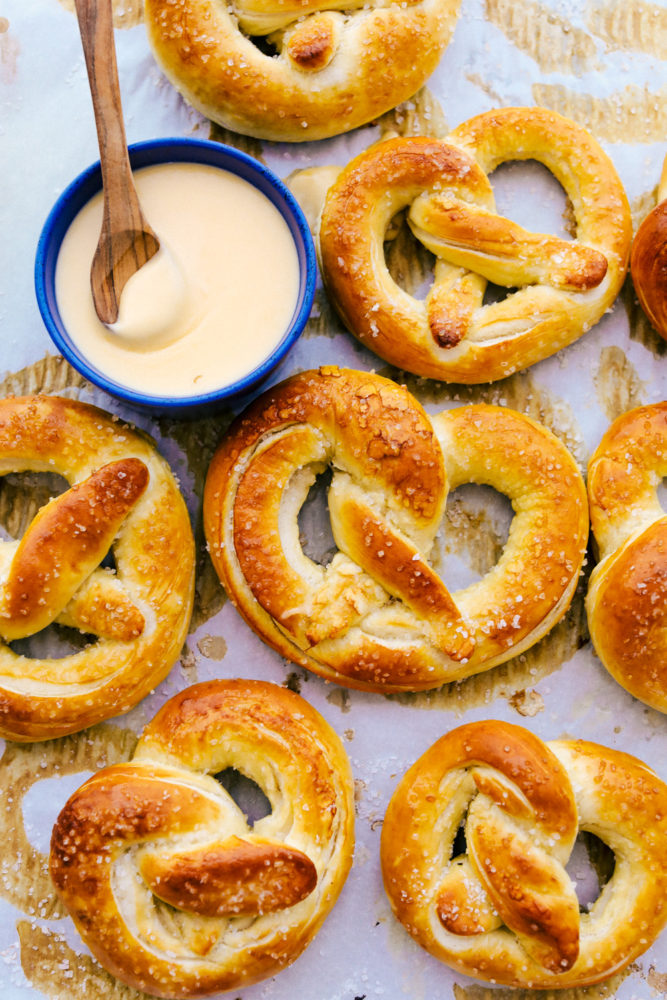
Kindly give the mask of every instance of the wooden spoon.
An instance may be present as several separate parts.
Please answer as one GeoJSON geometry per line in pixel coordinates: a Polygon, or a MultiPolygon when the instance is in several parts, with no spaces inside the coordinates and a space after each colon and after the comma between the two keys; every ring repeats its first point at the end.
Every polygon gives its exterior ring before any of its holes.
{"type": "Polygon", "coordinates": [[[658,204],[643,221],[635,236],[631,256],[631,273],[639,301],[648,318],[659,334],[667,341],[667,157],[663,166],[662,175],[658,190],[658,204]]]}
{"type": "Polygon", "coordinates": [[[86,62],[97,130],[104,195],[104,213],[100,236],[91,267],[91,286],[94,305],[99,319],[106,325],[116,323],[121,293],[126,283],[159,249],[159,240],[142,213],[131,172],[123,120],[114,41],[111,0],[75,0],[76,10],[86,62]]]}

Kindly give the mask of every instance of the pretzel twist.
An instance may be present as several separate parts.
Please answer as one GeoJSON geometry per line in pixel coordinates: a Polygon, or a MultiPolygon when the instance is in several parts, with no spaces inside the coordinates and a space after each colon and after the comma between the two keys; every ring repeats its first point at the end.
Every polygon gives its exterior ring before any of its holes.
{"type": "Polygon", "coordinates": [[[194,591],[194,545],[187,511],[172,474],[150,440],[96,408],[65,398],[39,396],[0,400],[0,472],[45,471],[62,475],[72,486],[41,509],[19,541],[0,542],[0,646],[0,734],[11,739],[46,739],[74,732],[132,707],[166,675],[181,650],[189,622],[194,591]],[[55,621],[98,637],[95,643],[62,658],[31,657],[14,652],[8,643],[32,636],[55,621]],[[115,556],[116,570],[99,567],[110,549],[115,556]]]}
{"type": "Polygon", "coordinates": [[[458,127],[446,140],[415,137],[392,139],[373,146],[350,163],[328,191],[319,226],[319,247],[324,281],[334,303],[351,332],[377,354],[406,371],[449,382],[478,383],[502,378],[555,352],[575,340],[596,323],[616,298],[626,273],[632,232],[628,200],[611,162],[589,133],[556,113],[538,108],[509,108],[480,115],[458,127]],[[504,161],[538,159],[557,177],[572,202],[577,228],[576,240],[564,240],[541,233],[533,233],[496,214],[488,174],[504,161]],[[387,269],[383,246],[391,219],[402,209],[409,209],[408,221],[416,237],[436,255],[435,280],[425,302],[414,298],[396,284],[387,269]],[[482,304],[488,281],[517,290],[500,303],[482,304]]]}
{"type": "Polygon", "coordinates": [[[324,719],[299,696],[269,683],[254,681],[213,681],[191,687],[168,702],[144,731],[131,763],[105,768],[71,796],[56,822],[51,843],[51,873],[58,890],[86,944],[106,968],[129,985],[165,997],[191,997],[247,985],[276,973],[297,958],[313,937],[337,899],[350,867],[353,847],[353,807],[351,770],[341,743],[324,719]],[[269,798],[272,812],[252,825],[214,775],[231,767],[255,781],[269,798]]]}
{"type": "Polygon", "coordinates": [[[384,691],[427,689],[489,668],[530,647],[563,616],[574,593],[586,543],[588,524],[585,488],[572,457],[553,435],[523,415],[491,406],[466,407],[429,418],[414,398],[400,386],[375,375],[333,368],[299,374],[265,393],[238,420],[217,450],[208,472],[204,498],[204,523],[212,560],[229,595],[252,628],[282,655],[326,678],[353,687],[384,691]],[[427,560],[446,507],[447,490],[466,482],[489,484],[510,497],[516,514],[501,561],[480,582],[452,595],[427,560]],[[299,541],[297,515],[315,479],[329,464],[334,469],[328,500],[334,538],[339,550],[326,568],[306,558],[299,541]]]}
{"type": "Polygon", "coordinates": [[[591,639],[598,655],[611,675],[634,696],[662,712],[667,712],[667,519],[657,494],[658,483],[667,475],[667,401],[626,412],[611,425],[590,460],[588,482],[592,527],[601,559],[591,574],[586,602],[591,639]]]}
{"type": "Polygon", "coordinates": [[[194,107],[213,120],[232,130],[270,140],[305,141],[336,135],[366,123],[413,95],[434,70],[452,34],[460,0],[379,0],[375,2],[327,0],[238,0],[234,3],[215,0],[145,0],[145,22],[154,55],[172,83],[194,107]],[[264,44],[255,44],[258,35],[264,44]]]}
{"type": "Polygon", "coordinates": [[[443,962],[468,975],[506,985],[536,988],[558,988],[591,985],[620,970],[649,948],[666,923],[667,843],[667,786],[637,758],[584,741],[544,742],[523,728],[494,720],[461,726],[437,741],[408,771],[391,798],[382,829],[381,858],[385,887],[395,914],[421,946],[443,962]],[[616,854],[613,874],[588,912],[580,912],[575,890],[565,870],[578,830],[590,831],[616,854]],[[454,841],[463,823],[466,843],[463,853],[455,854],[454,841]]]}

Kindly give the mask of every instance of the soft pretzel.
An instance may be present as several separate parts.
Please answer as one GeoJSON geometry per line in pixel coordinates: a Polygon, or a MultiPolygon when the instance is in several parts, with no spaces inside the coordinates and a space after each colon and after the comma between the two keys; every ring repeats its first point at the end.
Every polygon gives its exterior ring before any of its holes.
{"type": "Polygon", "coordinates": [[[592,527],[599,551],[600,561],[591,574],[586,602],[590,634],[596,652],[611,675],[635,697],[663,712],[667,712],[667,518],[658,498],[657,485],[667,474],[667,401],[626,412],[612,424],[589,461],[588,484],[592,527]]]}
{"type": "Polygon", "coordinates": [[[166,76],[191,104],[209,118],[234,131],[272,140],[305,141],[336,135],[366,123],[413,95],[436,67],[453,30],[460,0],[382,0],[342,2],[331,0],[145,0],[145,18],[151,47],[166,76]]]}
{"type": "Polygon", "coordinates": [[[393,794],[382,827],[381,857],[384,882],[394,913],[423,948],[459,972],[498,984],[534,988],[578,987],[596,983],[621,970],[649,948],[667,921],[667,787],[645,764],[631,756],[585,741],[564,740],[546,743],[523,728],[494,720],[464,725],[441,738],[409,770],[393,794]],[[564,869],[579,830],[591,832],[615,853],[615,865],[612,876],[588,911],[581,912],[574,887],[564,869]],[[455,840],[462,824],[466,848],[456,854],[455,840]]]}
{"type": "Polygon", "coordinates": [[[51,842],[51,873],[58,890],[86,944],[106,968],[129,985],[162,997],[191,997],[247,985],[273,975],[297,958],[318,930],[336,900],[350,868],[353,848],[353,787],[348,761],[341,742],[323,718],[298,695],[270,683],[255,681],[212,681],[186,689],[168,702],[144,731],[131,763],[105,768],[73,794],[57,819],[51,842]],[[250,826],[242,812],[214,775],[231,767],[257,783],[270,802],[271,813],[250,826]]]}
{"type": "Polygon", "coordinates": [[[632,247],[631,260],[631,272],[634,286],[642,308],[659,334],[667,341],[667,158],[666,156],[658,191],[658,204],[644,219],[635,236],[632,247]]]}
{"type": "Polygon", "coordinates": [[[194,544],[187,510],[169,467],[156,450],[152,441],[95,407],[64,398],[36,396],[0,400],[0,474],[32,470],[61,474],[71,486],[41,509],[19,542],[0,541],[0,735],[12,739],[48,739],[81,729],[132,707],[165,677],[180,652],[189,623],[194,593],[194,544]],[[33,658],[15,653],[9,643],[36,633],[55,621],[97,636],[97,641],[63,658],[33,658]],[[111,548],[116,570],[99,566],[111,548]]]}
{"type": "Polygon", "coordinates": [[[549,631],[567,610],[576,585],[589,530],[584,483],[570,454],[551,433],[523,415],[492,406],[469,406],[429,418],[408,391],[376,375],[330,367],[297,375],[265,393],[237,421],[219,447],[209,468],[204,497],[204,524],[213,563],[231,599],[254,630],[284,656],[330,680],[352,687],[383,691],[428,689],[487,669],[528,648],[549,631]],[[501,561],[480,582],[452,595],[427,560],[444,511],[448,489],[466,482],[489,484],[510,497],[516,514],[501,561]],[[334,471],[327,501],[338,552],[326,569],[307,558],[299,544],[297,515],[317,474],[331,464],[334,471]]]}
{"type": "Polygon", "coordinates": [[[319,226],[320,255],[325,286],[347,326],[367,347],[401,369],[448,382],[479,383],[499,379],[550,355],[578,338],[600,319],[616,298],[626,273],[631,237],[631,219],[626,195],[610,160],[587,131],[554,112],[539,108],[508,108],[483,114],[459,126],[446,140],[417,137],[391,139],[375,145],[351,162],[328,191],[319,226]],[[557,177],[572,202],[577,228],[575,241],[527,231],[495,213],[493,193],[486,175],[506,160],[538,159],[557,177]],[[398,212],[409,207],[408,221],[417,238],[436,255],[435,283],[425,301],[418,300],[399,287],[389,274],[383,248],[387,227],[398,212]],[[518,290],[499,303],[482,305],[487,281],[518,290]]]}

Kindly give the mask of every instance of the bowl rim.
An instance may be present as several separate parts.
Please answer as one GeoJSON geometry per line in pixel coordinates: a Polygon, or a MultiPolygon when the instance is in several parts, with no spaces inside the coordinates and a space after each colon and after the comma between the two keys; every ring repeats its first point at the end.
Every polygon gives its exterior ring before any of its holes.
{"type": "Polygon", "coordinates": [[[264,194],[280,212],[288,226],[298,255],[300,276],[298,297],[292,317],[281,340],[265,359],[244,376],[222,387],[198,394],[178,396],[144,393],[117,382],[92,364],[70,339],[59,313],[55,292],[55,267],[61,243],[67,230],[76,215],[90,199],[102,189],[100,160],[95,161],[72,180],[57,198],[41,230],[35,255],[34,282],[38,308],[49,335],[59,351],[72,366],[91,382],[111,395],[139,406],[181,410],[217,403],[250,391],[279,364],[302,333],[313,305],[317,279],[317,264],[313,239],[303,211],[287,186],[269,167],[242,151],[218,141],[186,137],[166,137],[139,141],[127,147],[133,169],[162,163],[185,162],[204,163],[235,174],[250,183],[264,194]]]}

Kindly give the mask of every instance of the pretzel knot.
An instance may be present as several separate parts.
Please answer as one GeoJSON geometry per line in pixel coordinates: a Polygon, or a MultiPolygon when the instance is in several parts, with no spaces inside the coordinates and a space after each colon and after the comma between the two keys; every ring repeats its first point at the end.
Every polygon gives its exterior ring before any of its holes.
{"type": "Polygon", "coordinates": [[[209,118],[235,131],[273,140],[304,141],[336,135],[366,123],[413,95],[434,70],[453,31],[460,0],[376,0],[370,3],[360,0],[225,0],[145,0],[145,20],[152,49],[165,74],[189,102],[209,118]]]}
{"type": "Polygon", "coordinates": [[[511,108],[485,113],[459,126],[446,140],[415,137],[387,140],[362,153],[343,171],[328,192],[318,228],[323,281],[349,330],[374,352],[404,370],[450,382],[479,383],[502,378],[552,354],[579,337],[600,319],[616,298],[626,273],[632,232],[628,201],[610,159],[586,131],[555,113],[539,108],[511,108]],[[530,159],[543,163],[562,184],[573,205],[577,239],[564,240],[542,233],[533,233],[496,214],[488,174],[504,161],[530,159]],[[409,209],[408,220],[415,237],[436,255],[435,280],[425,301],[417,300],[394,283],[386,265],[383,246],[391,219],[403,209],[409,209]],[[483,305],[488,281],[515,291],[502,301],[483,305]]]}
{"type": "Polygon", "coordinates": [[[29,471],[60,473],[72,486],[41,508],[19,541],[0,542],[0,662],[0,735],[16,739],[44,739],[75,731],[132,707],[166,675],[181,650],[192,609],[194,577],[194,547],[188,515],[172,474],[148,438],[128,429],[95,407],[56,397],[23,397],[0,401],[0,472],[4,473],[29,471]],[[34,635],[55,622],[97,637],[97,642],[62,658],[42,658],[19,655],[8,644],[34,635]],[[100,565],[111,550],[115,556],[115,570],[100,565]]]}
{"type": "Polygon", "coordinates": [[[189,688],[169,701],[145,730],[131,763],[111,766],[94,776],[71,797],[56,822],[51,845],[51,874],[85,942],[106,968],[131,986],[165,997],[190,997],[246,985],[270,976],[294,960],[309,943],[335,902],[350,868],[353,845],[353,797],[349,763],[338,737],[318,713],[294,693],[265,682],[213,681],[189,688]],[[236,803],[213,775],[232,767],[257,783],[270,801],[271,813],[250,826],[236,803]]]}
{"type": "Polygon", "coordinates": [[[546,430],[520,414],[490,406],[467,407],[429,418],[408,391],[379,376],[332,368],[300,374],[263,394],[238,420],[220,446],[209,468],[204,497],[204,520],[211,558],[230,596],[253,629],[283,655],[332,681],[371,690],[416,690],[430,688],[492,667],[533,644],[563,616],[574,591],[586,544],[588,525],[585,491],[578,469],[564,446],[546,430]],[[516,514],[501,561],[479,583],[452,595],[427,559],[444,514],[448,489],[467,482],[489,484],[510,497],[516,514]],[[334,469],[328,500],[334,538],[339,550],[326,568],[310,560],[300,547],[297,515],[317,475],[329,466],[334,469]]]}
{"type": "Polygon", "coordinates": [[[664,893],[667,880],[667,787],[640,760],[582,740],[544,743],[527,730],[497,720],[464,725],[438,740],[409,770],[393,794],[383,823],[381,857],[385,887],[396,916],[423,947],[446,964],[475,977],[506,985],[539,988],[585,986],[599,981],[622,969],[650,946],[667,921],[664,893]],[[574,888],[565,870],[578,830],[591,831],[616,854],[613,874],[588,912],[581,913],[574,888]],[[462,854],[455,849],[461,824],[466,838],[462,854]]]}
{"type": "Polygon", "coordinates": [[[667,401],[626,412],[612,424],[590,460],[588,481],[592,527],[601,558],[590,577],[587,604],[590,633],[596,652],[611,675],[634,696],[662,712],[667,712],[667,516],[661,507],[657,486],[667,474],[667,401]]]}

